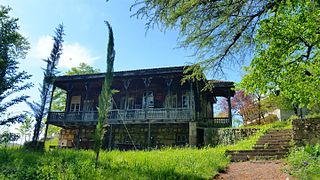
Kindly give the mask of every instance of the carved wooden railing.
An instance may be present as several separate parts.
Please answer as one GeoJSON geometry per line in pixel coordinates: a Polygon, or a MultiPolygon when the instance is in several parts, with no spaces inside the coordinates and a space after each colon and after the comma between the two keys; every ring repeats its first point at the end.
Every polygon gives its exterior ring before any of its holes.
{"type": "MultiPolygon", "coordinates": [[[[192,109],[176,108],[169,109],[163,108],[151,108],[147,110],[143,109],[118,110],[120,109],[111,110],[108,115],[108,121],[112,122],[113,121],[120,121],[141,120],[147,120],[145,119],[152,120],[192,120],[192,109]]],[[[98,120],[98,112],[94,111],[92,112],[49,112],[48,118],[48,122],[94,122],[98,120]]]]}
{"type": "Polygon", "coordinates": [[[211,120],[211,117],[208,121],[208,126],[211,127],[226,127],[231,126],[231,123],[228,117],[216,117],[212,118],[211,120]]]}

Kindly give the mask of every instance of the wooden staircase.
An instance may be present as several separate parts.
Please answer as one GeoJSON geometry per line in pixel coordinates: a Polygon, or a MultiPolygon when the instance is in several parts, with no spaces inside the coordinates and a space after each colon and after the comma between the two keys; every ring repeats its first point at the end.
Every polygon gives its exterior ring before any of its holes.
{"type": "Polygon", "coordinates": [[[292,130],[290,129],[286,129],[282,130],[271,130],[267,131],[267,133],[260,137],[254,146],[252,150],[239,150],[231,151],[227,150],[225,155],[231,156],[231,161],[238,161],[259,160],[263,160],[280,159],[285,157],[288,153],[292,145],[291,146],[292,134],[292,130]]]}

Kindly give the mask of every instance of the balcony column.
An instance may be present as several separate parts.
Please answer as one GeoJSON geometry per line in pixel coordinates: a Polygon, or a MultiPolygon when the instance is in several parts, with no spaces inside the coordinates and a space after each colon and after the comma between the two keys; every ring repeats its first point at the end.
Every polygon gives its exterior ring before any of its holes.
{"type": "Polygon", "coordinates": [[[232,110],[231,101],[231,96],[230,89],[228,89],[228,96],[227,100],[228,104],[228,114],[229,126],[233,127],[232,126],[232,113],[231,108],[232,110]]]}
{"type": "Polygon", "coordinates": [[[68,87],[67,92],[66,103],[65,112],[69,112],[70,106],[69,108],[70,104],[71,96],[72,89],[73,87],[71,83],[70,83],[68,87]]]}
{"type": "Polygon", "coordinates": [[[192,118],[192,120],[195,120],[194,113],[195,112],[194,107],[194,102],[193,104],[194,100],[193,85],[193,84],[192,80],[189,80],[190,86],[189,101],[189,107],[191,108],[189,108],[191,112],[191,114],[190,114],[192,118]]]}
{"type": "Polygon", "coordinates": [[[128,104],[128,89],[130,85],[131,80],[129,79],[125,79],[124,81],[123,79],[123,83],[125,90],[125,98],[124,111],[125,109],[124,116],[124,121],[127,117],[127,110],[128,106],[127,108],[128,104]]]}
{"type": "MultiPolygon", "coordinates": [[[[168,106],[168,103],[170,103],[171,97],[171,87],[170,89],[173,79],[171,78],[167,78],[166,81],[167,89],[167,93],[168,99],[166,100],[170,102],[166,102],[168,106]]],[[[170,109],[169,111],[168,107],[166,107],[167,109],[167,117],[169,120],[170,116],[170,109]]]]}
{"type": "MultiPolygon", "coordinates": [[[[145,119],[147,119],[148,105],[148,92],[151,81],[151,78],[143,78],[145,86],[146,91],[145,102],[145,119]]],[[[148,148],[150,151],[151,132],[151,128],[150,119],[148,119],[148,148]]]]}
{"type": "Polygon", "coordinates": [[[47,137],[48,129],[49,125],[48,121],[51,109],[53,98],[54,92],[56,88],[55,84],[53,84],[52,90],[50,98],[49,108],[49,112],[47,116],[47,119],[45,123],[46,125],[44,137],[44,143],[46,141],[47,137]]]}

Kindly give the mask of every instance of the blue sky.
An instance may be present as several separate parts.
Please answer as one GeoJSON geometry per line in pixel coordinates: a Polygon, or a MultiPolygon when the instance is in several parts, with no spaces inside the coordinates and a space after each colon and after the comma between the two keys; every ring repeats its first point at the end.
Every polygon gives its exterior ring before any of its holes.
{"type": "MultiPolygon", "coordinates": [[[[104,20],[108,20],[114,29],[116,54],[115,65],[115,71],[139,69],[157,67],[178,66],[195,61],[195,57],[189,57],[194,51],[176,48],[177,44],[178,32],[173,30],[168,30],[164,33],[157,29],[150,29],[147,34],[144,25],[145,21],[134,17],[130,17],[134,12],[129,11],[130,7],[134,2],[134,0],[111,0],[108,2],[101,0],[90,1],[86,0],[30,0],[26,1],[0,0],[1,5],[12,7],[11,16],[19,18],[20,32],[27,38],[31,45],[31,48],[25,60],[21,60],[20,69],[27,71],[32,77],[30,81],[34,83],[34,87],[24,93],[31,96],[31,100],[39,100],[39,95],[38,88],[43,78],[42,68],[46,66],[41,60],[49,56],[52,46],[52,42],[51,37],[59,23],[63,23],[65,27],[65,34],[64,51],[59,66],[61,74],[73,66],[77,66],[80,62],[84,62],[98,68],[103,71],[105,70],[105,63],[107,40],[108,35],[104,20]]],[[[226,80],[239,81],[241,77],[242,73],[240,68],[236,66],[226,68],[226,80]]],[[[14,110],[28,110],[27,106],[23,104],[14,110]]]]}

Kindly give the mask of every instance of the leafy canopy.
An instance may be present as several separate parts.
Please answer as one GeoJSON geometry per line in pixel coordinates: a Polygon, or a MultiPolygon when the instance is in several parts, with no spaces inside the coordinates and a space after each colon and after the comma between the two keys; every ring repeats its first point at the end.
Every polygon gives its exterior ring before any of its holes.
{"type": "Polygon", "coordinates": [[[31,77],[24,71],[18,73],[18,67],[19,63],[17,59],[24,58],[29,48],[29,44],[26,39],[18,32],[19,28],[17,23],[19,19],[10,17],[9,14],[11,8],[2,6],[0,4],[0,125],[9,125],[18,122],[22,122],[25,116],[24,114],[17,114],[10,116],[7,111],[7,109],[21,102],[25,101],[29,97],[26,95],[15,95],[16,92],[20,92],[31,87],[33,85],[30,83],[25,83],[23,82],[31,77]]]}
{"type": "Polygon", "coordinates": [[[158,25],[162,30],[178,28],[180,33],[180,47],[195,49],[194,55],[198,57],[200,65],[206,70],[211,70],[210,72],[214,75],[221,72],[226,60],[235,60],[239,62],[238,56],[241,51],[244,56],[249,53],[253,44],[254,37],[258,28],[258,23],[271,12],[277,12],[278,8],[284,5],[286,1],[282,0],[270,0],[254,1],[248,0],[236,1],[222,0],[224,1],[201,0],[137,0],[132,7],[135,11],[134,16],[139,18],[143,18],[147,20],[146,27],[148,29],[158,25]]]}
{"type": "Polygon", "coordinates": [[[241,86],[249,92],[253,92],[258,89],[261,93],[267,94],[279,92],[284,97],[291,100],[294,104],[302,106],[312,106],[320,103],[320,67],[319,45],[320,39],[320,6],[318,2],[314,1],[301,3],[297,6],[291,3],[284,7],[278,9],[279,13],[262,21],[256,37],[257,47],[254,58],[249,66],[244,69],[249,73],[242,79],[241,86]]]}

